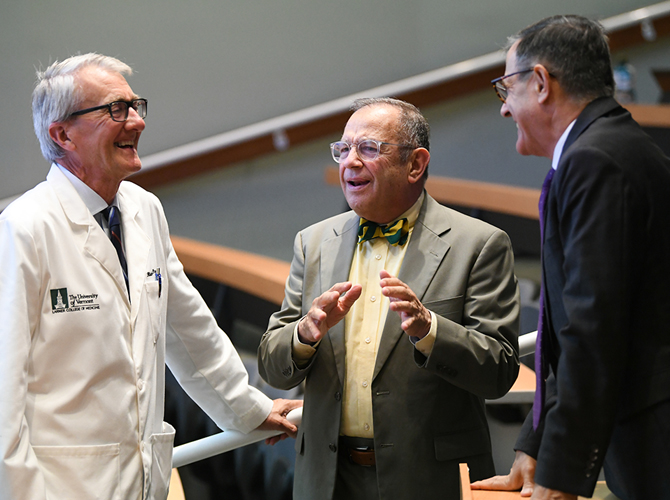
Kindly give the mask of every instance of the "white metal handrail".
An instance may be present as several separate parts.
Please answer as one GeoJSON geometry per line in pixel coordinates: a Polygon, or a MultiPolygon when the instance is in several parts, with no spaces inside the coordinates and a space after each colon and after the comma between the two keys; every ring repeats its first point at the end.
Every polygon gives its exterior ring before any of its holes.
{"type": "Polygon", "coordinates": [[[520,357],[531,354],[535,352],[536,343],[537,331],[534,331],[529,333],[525,334],[519,336],[519,355],[520,357]]]}
{"type": "MultiPolygon", "coordinates": [[[[353,100],[362,97],[375,97],[405,94],[495,67],[505,62],[505,54],[501,51],[497,51],[421,74],[296,111],[240,128],[149,155],[143,157],[143,171],[147,171],[180,161],[199,156],[212,151],[248,141],[270,134],[281,137],[284,131],[296,126],[340,113],[347,110],[353,100]]],[[[602,20],[602,24],[608,32],[618,31],[639,24],[646,40],[654,40],[653,27],[650,21],[670,14],[670,0],[662,2],[602,20]]],[[[18,196],[18,195],[0,200],[0,212],[18,196]]]]}
{"type": "MultiPolygon", "coordinates": [[[[179,467],[223,453],[238,448],[261,441],[279,434],[277,431],[264,431],[254,430],[247,434],[232,430],[228,430],[217,434],[175,447],[173,454],[172,467],[179,467]]],[[[287,419],[296,426],[300,425],[302,417],[302,408],[297,408],[288,413],[287,419]]]]}

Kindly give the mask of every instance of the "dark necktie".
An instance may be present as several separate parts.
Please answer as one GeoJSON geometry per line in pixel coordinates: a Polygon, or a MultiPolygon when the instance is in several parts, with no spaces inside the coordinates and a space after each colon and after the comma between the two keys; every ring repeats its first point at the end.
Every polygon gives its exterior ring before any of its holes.
{"type": "Polygon", "coordinates": [[[117,253],[121,266],[128,291],[129,291],[129,286],[127,270],[127,264],[123,249],[121,237],[120,212],[118,208],[114,206],[108,206],[103,212],[108,221],[108,225],[110,232],[110,239],[117,253]]]}
{"type": "MultiPolygon", "coordinates": [[[[538,328],[536,340],[535,361],[536,383],[536,388],[533,407],[533,427],[537,430],[545,401],[546,383],[546,379],[548,371],[543,351],[544,331],[545,327],[544,316],[544,276],[541,281],[541,286],[539,302],[539,309],[538,328]]],[[[543,184],[540,196],[539,205],[539,217],[541,237],[541,255],[543,259],[542,249],[544,240],[545,212],[546,199],[555,171],[552,167],[546,177],[543,184]]]]}
{"type": "Polygon", "coordinates": [[[361,217],[360,220],[358,234],[359,238],[358,243],[362,243],[369,240],[380,237],[384,237],[392,245],[404,245],[408,239],[409,231],[409,224],[407,219],[403,218],[386,225],[380,225],[374,222],[369,221],[361,217]]]}

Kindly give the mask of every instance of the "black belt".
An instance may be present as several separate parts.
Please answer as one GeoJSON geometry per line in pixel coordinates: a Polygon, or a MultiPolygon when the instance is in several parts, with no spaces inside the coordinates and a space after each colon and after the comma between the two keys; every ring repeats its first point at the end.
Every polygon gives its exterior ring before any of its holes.
{"type": "Polygon", "coordinates": [[[339,450],[353,463],[361,466],[370,467],[375,465],[376,461],[374,447],[374,440],[367,438],[361,438],[345,436],[340,436],[339,441],[339,450]]]}

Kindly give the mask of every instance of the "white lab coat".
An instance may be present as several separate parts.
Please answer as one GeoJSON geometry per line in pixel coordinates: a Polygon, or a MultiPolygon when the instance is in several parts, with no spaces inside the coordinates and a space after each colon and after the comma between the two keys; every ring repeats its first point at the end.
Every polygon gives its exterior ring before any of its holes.
{"type": "Polygon", "coordinates": [[[220,427],[250,432],[268,416],[273,402],[248,385],[248,374],[228,338],[218,327],[203,300],[187,279],[173,249],[161,205],[156,197],[128,181],[121,184],[117,198],[121,214],[128,268],[131,302],[114,247],[64,174],[54,165],[45,181],[15,201],[0,216],[0,500],[83,499],[165,499],[170,472],[174,429],[163,421],[165,361],[186,390],[220,427]]]}

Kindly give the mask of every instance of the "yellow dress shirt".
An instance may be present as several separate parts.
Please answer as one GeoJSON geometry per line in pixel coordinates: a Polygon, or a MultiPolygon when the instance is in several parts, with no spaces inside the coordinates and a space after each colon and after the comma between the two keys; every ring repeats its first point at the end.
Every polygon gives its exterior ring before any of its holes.
{"type": "MultiPolygon", "coordinates": [[[[409,242],[425,196],[423,193],[413,206],[399,217],[408,219],[410,229],[407,243],[402,246],[393,246],[384,238],[376,238],[357,245],[352,261],[349,277],[350,282],[362,285],[362,293],[345,317],[345,376],[340,434],[347,436],[373,438],[372,402],[371,391],[372,379],[377,353],[390,303],[389,299],[381,294],[380,272],[383,268],[393,276],[398,276],[409,242]]],[[[299,366],[303,366],[316,351],[317,345],[313,347],[299,342],[296,326],[293,343],[293,356],[299,366]]],[[[425,355],[429,355],[434,343],[436,332],[436,320],[431,311],[431,328],[429,334],[415,344],[416,348],[425,355]]]]}

